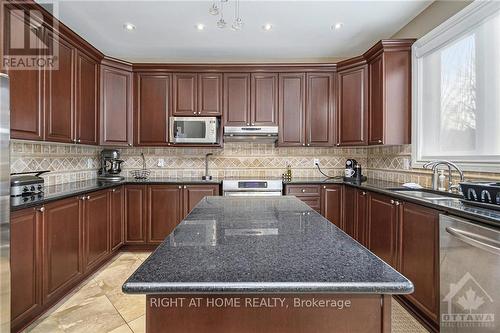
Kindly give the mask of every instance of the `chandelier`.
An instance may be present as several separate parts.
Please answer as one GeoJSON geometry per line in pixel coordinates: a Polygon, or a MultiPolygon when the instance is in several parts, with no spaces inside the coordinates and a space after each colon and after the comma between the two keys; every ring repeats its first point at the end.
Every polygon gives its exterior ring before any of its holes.
{"type": "MultiPolygon", "coordinates": [[[[209,9],[209,14],[216,16],[220,16],[216,24],[217,28],[224,29],[227,25],[227,24],[224,18],[224,8],[229,2],[229,0],[221,0],[213,2],[209,9]]],[[[234,18],[231,27],[232,30],[236,31],[241,30],[244,24],[240,16],[239,5],[240,0],[234,0],[235,4],[234,18]]]]}

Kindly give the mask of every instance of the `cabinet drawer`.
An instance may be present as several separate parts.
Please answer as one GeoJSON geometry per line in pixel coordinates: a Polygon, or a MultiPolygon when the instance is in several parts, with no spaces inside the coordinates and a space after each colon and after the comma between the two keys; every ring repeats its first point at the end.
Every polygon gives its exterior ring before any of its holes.
{"type": "Polygon", "coordinates": [[[321,211],[320,197],[302,197],[298,196],[297,198],[304,202],[305,203],[313,209],[319,212],[321,211]]]}
{"type": "Polygon", "coordinates": [[[286,188],[286,194],[289,195],[294,195],[298,197],[303,196],[318,196],[318,201],[319,203],[320,189],[320,185],[287,185],[286,188]]]}

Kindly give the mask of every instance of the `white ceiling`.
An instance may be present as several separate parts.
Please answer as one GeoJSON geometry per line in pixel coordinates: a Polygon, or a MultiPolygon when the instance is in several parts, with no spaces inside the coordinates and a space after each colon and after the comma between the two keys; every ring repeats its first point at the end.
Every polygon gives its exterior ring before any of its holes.
{"type": "MultiPolygon", "coordinates": [[[[391,36],[428,6],[431,1],[241,1],[240,12],[245,24],[242,31],[233,31],[228,27],[222,31],[215,26],[217,18],[207,13],[212,1],[84,1],[64,0],[59,2],[59,19],[105,54],[125,60],[152,62],[222,62],[275,61],[324,61],[330,59],[347,57],[360,54],[377,41],[391,36]],[[137,28],[131,32],[125,31],[123,27],[125,22],[133,23],[137,28]],[[269,22],[273,25],[272,31],[267,32],[262,29],[262,25],[269,22]],[[339,21],[344,24],[341,30],[332,30],[331,26],[339,21]],[[197,23],[203,23],[207,26],[202,32],[194,28],[197,23]]],[[[234,0],[230,0],[224,12],[230,26],[234,13],[234,0]]]]}

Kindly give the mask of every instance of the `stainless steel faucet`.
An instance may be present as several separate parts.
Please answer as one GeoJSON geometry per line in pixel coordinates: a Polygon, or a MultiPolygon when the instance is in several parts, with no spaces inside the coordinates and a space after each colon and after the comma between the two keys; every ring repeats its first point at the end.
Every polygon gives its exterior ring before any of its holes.
{"type": "Polygon", "coordinates": [[[212,178],[212,176],[208,174],[209,164],[208,166],[209,161],[208,157],[214,154],[212,153],[207,153],[205,156],[205,175],[203,176],[202,177],[203,180],[211,180],[212,178]]]}
{"type": "Polygon", "coordinates": [[[438,161],[432,161],[427,163],[422,166],[433,171],[432,178],[432,186],[433,190],[438,190],[439,186],[438,181],[438,166],[443,165],[448,166],[448,180],[449,184],[448,189],[449,192],[453,192],[455,191],[461,193],[461,189],[459,185],[454,185],[452,179],[452,174],[451,169],[453,168],[459,173],[460,177],[460,182],[464,182],[464,174],[462,170],[454,163],[449,161],[443,160],[438,161]]]}

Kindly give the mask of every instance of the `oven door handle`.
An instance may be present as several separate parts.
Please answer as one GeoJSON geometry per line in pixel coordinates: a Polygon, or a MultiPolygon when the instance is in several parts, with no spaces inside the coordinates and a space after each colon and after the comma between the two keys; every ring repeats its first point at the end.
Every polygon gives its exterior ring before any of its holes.
{"type": "Polygon", "coordinates": [[[481,249],[500,256],[500,243],[496,240],[479,235],[451,227],[446,227],[445,229],[449,234],[462,241],[470,245],[481,249]]]}

